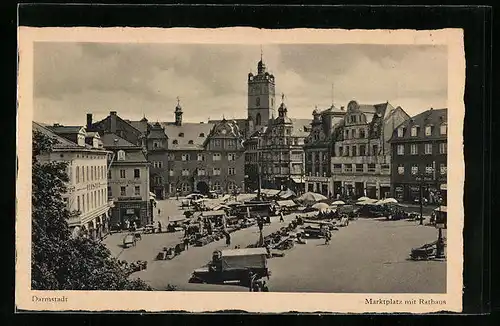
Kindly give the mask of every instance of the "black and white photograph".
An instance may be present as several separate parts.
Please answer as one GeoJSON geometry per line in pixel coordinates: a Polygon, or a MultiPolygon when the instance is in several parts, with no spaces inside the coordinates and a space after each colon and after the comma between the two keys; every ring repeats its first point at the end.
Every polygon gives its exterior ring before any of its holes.
{"type": "MultiPolygon", "coordinates": [[[[451,140],[449,134],[461,136],[461,121],[452,120],[463,116],[463,80],[454,81],[460,85],[450,90],[451,47],[443,42],[417,42],[410,34],[405,42],[370,42],[368,33],[357,42],[294,42],[260,32],[246,42],[220,36],[220,42],[183,41],[123,41],[123,35],[112,42],[99,38],[32,41],[30,69],[30,113],[24,116],[31,142],[31,183],[25,190],[32,200],[25,223],[29,229],[29,287],[38,293],[29,301],[65,302],[64,291],[106,292],[129,291],[136,293],[214,293],[249,292],[244,298],[277,294],[365,294],[354,301],[364,309],[397,309],[397,305],[414,305],[416,309],[440,309],[450,303],[450,260],[461,266],[461,199],[462,161],[457,161],[454,173],[449,172],[448,143],[461,143],[461,139],[451,140]],[[448,230],[448,207],[453,216],[448,230]],[[43,291],[57,291],[52,297],[43,291]]],[[[358,33],[340,30],[344,38],[358,33]]]]}

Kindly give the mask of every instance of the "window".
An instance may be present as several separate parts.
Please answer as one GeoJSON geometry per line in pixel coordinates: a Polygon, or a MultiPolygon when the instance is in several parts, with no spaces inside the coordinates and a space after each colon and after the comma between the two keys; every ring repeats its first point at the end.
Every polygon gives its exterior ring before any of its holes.
{"type": "Polygon", "coordinates": [[[174,171],[175,170],[171,169],[169,171],[169,176],[174,176],[174,171]]]}
{"type": "Polygon", "coordinates": [[[108,192],[108,197],[112,197],[112,190],[111,186],[108,186],[108,190],[107,188],[108,192]]]}
{"type": "Polygon", "coordinates": [[[190,191],[190,187],[189,184],[185,183],[183,183],[181,188],[183,192],[188,192],[190,191]]]}
{"type": "Polygon", "coordinates": [[[134,169],[134,178],[140,178],[140,169],[134,169]]]}
{"type": "Polygon", "coordinates": [[[199,136],[200,137],[205,137],[205,134],[204,133],[200,133],[199,136]]]}
{"type": "Polygon", "coordinates": [[[349,118],[351,118],[351,123],[355,123],[356,121],[356,116],[353,115],[349,118]]]}
{"type": "Polygon", "coordinates": [[[140,186],[135,186],[134,191],[134,195],[136,196],[140,196],[140,186]]]}
{"type": "Polygon", "coordinates": [[[378,145],[373,145],[373,156],[377,156],[379,153],[378,145]]]}
{"type": "Polygon", "coordinates": [[[188,154],[182,154],[182,161],[189,161],[190,157],[190,155],[188,154]]]}
{"type": "Polygon", "coordinates": [[[447,126],[446,124],[442,124],[440,127],[440,134],[442,135],[446,135],[447,133],[447,126]]]}
{"type": "Polygon", "coordinates": [[[220,168],[213,168],[213,174],[214,176],[222,174],[221,173],[221,172],[220,168]]]}
{"type": "Polygon", "coordinates": [[[197,154],[197,160],[200,161],[204,161],[205,159],[204,155],[202,154],[197,154]]]}
{"type": "Polygon", "coordinates": [[[402,127],[398,128],[397,135],[399,137],[403,137],[404,135],[404,129],[405,128],[402,127]]]}
{"type": "Polygon", "coordinates": [[[76,170],[76,183],[77,183],[81,182],[79,181],[80,177],[80,169],[77,165],[76,170]]]}
{"type": "Polygon", "coordinates": [[[426,143],[425,146],[425,154],[430,155],[428,154],[432,154],[432,144],[430,143],[426,143]]]}
{"type": "Polygon", "coordinates": [[[340,164],[334,164],[333,167],[334,172],[337,172],[338,173],[342,171],[342,165],[340,164]]]}
{"type": "Polygon", "coordinates": [[[344,147],[340,146],[338,148],[338,156],[343,156],[343,148],[344,147]]]}
{"type": "Polygon", "coordinates": [[[184,137],[184,133],[182,132],[177,135],[180,137],[184,137]]]}
{"type": "Polygon", "coordinates": [[[439,146],[439,153],[442,154],[447,154],[447,143],[440,143],[439,146]]]}
{"type": "Polygon", "coordinates": [[[418,153],[418,149],[417,144],[412,144],[411,143],[410,148],[411,155],[417,155],[418,153]]]}
{"type": "Polygon", "coordinates": [[[357,150],[357,146],[353,145],[355,146],[352,146],[352,156],[356,156],[358,155],[357,150]]]}
{"type": "Polygon", "coordinates": [[[363,164],[356,164],[356,172],[359,173],[363,172],[364,170],[363,164]]]}
{"type": "Polygon", "coordinates": [[[121,186],[120,189],[120,196],[126,196],[126,188],[125,186],[121,186]]]}
{"type": "Polygon", "coordinates": [[[381,164],[381,172],[389,172],[390,170],[390,165],[388,164],[381,164]]]}
{"type": "Polygon", "coordinates": [[[228,174],[231,175],[235,175],[235,168],[228,168],[228,174]]]}
{"type": "Polygon", "coordinates": [[[399,164],[398,167],[398,174],[400,175],[404,175],[404,170],[405,172],[404,166],[403,164],[399,164]]]}
{"type": "Polygon", "coordinates": [[[346,130],[345,133],[345,139],[349,139],[349,130],[346,130]]]}
{"type": "Polygon", "coordinates": [[[256,100],[256,106],[259,107],[260,105],[260,97],[257,97],[256,100]]]}
{"type": "Polygon", "coordinates": [[[153,161],[153,166],[156,168],[162,168],[163,166],[163,162],[161,161],[155,161],[154,163],[153,161]]]}
{"type": "Polygon", "coordinates": [[[366,137],[366,133],[365,129],[360,129],[359,132],[359,138],[364,139],[366,137]]]}
{"type": "Polygon", "coordinates": [[[350,152],[349,154],[350,149],[349,146],[346,146],[345,149],[344,156],[349,156],[350,152]]]}
{"type": "Polygon", "coordinates": [[[82,170],[82,182],[83,182],[87,181],[85,179],[85,167],[82,166],[81,168],[82,170]]]}
{"type": "Polygon", "coordinates": [[[181,173],[182,176],[189,176],[189,170],[187,169],[183,169],[181,173]]]}
{"type": "Polygon", "coordinates": [[[344,172],[352,172],[352,164],[344,164],[343,167],[344,172]]]}
{"type": "Polygon", "coordinates": [[[108,179],[112,179],[111,170],[109,170],[108,173],[108,179]]]}
{"type": "Polygon", "coordinates": [[[90,179],[89,166],[86,166],[86,174],[87,178],[86,181],[89,181],[90,179]]]}
{"type": "Polygon", "coordinates": [[[84,213],[86,212],[85,207],[86,207],[85,204],[85,194],[83,194],[82,197],[82,212],[84,213]]]}
{"type": "Polygon", "coordinates": [[[219,147],[221,144],[220,139],[215,139],[214,142],[214,146],[219,147]]]}
{"type": "Polygon", "coordinates": [[[91,210],[90,205],[90,196],[91,195],[87,194],[86,201],[86,205],[87,211],[91,210]]]}
{"type": "Polygon", "coordinates": [[[77,196],[77,211],[80,211],[80,196],[77,196]]]}
{"type": "Polygon", "coordinates": [[[432,163],[428,163],[430,164],[426,164],[425,171],[426,174],[432,174],[433,172],[433,168],[432,163]]]}
{"type": "Polygon", "coordinates": [[[215,181],[213,185],[213,190],[217,191],[221,190],[221,186],[219,181],[215,181]]]}
{"type": "Polygon", "coordinates": [[[256,118],[256,124],[257,126],[261,125],[261,114],[259,113],[257,113],[256,118]]]}
{"type": "Polygon", "coordinates": [[[229,140],[228,141],[228,146],[233,147],[236,145],[236,140],[232,139],[231,139],[229,140]]]}
{"type": "Polygon", "coordinates": [[[154,141],[153,144],[153,148],[159,148],[160,146],[160,142],[158,141],[154,141]]]}
{"type": "Polygon", "coordinates": [[[412,137],[416,137],[417,135],[417,127],[415,126],[414,125],[411,129],[411,135],[412,137]]]}
{"type": "Polygon", "coordinates": [[[440,164],[440,174],[442,175],[446,175],[447,173],[447,165],[445,164],[440,164]]]}
{"type": "Polygon", "coordinates": [[[123,150],[119,150],[117,154],[118,158],[116,158],[120,161],[125,160],[125,152],[123,150]]]}
{"type": "Polygon", "coordinates": [[[376,170],[376,165],[374,164],[368,164],[367,169],[368,167],[367,171],[370,172],[375,172],[376,170]]]}
{"type": "Polygon", "coordinates": [[[411,172],[413,176],[414,175],[418,174],[418,165],[414,164],[413,164],[411,168],[411,172]]]}
{"type": "Polygon", "coordinates": [[[359,155],[362,156],[366,155],[366,146],[364,145],[360,145],[359,148],[359,155]]]}
{"type": "Polygon", "coordinates": [[[160,176],[155,176],[154,179],[155,184],[157,185],[161,185],[162,183],[162,177],[160,176]]]}
{"type": "Polygon", "coordinates": [[[126,178],[126,171],[123,169],[121,169],[120,172],[120,178],[126,178]]]}
{"type": "Polygon", "coordinates": [[[193,140],[189,140],[188,143],[189,144],[193,144],[193,140]]]}
{"type": "Polygon", "coordinates": [[[357,131],[358,130],[354,129],[352,131],[352,138],[357,138],[357,131]]]}
{"type": "Polygon", "coordinates": [[[207,174],[206,173],[205,169],[199,169],[198,168],[197,173],[199,176],[203,176],[207,174]]]}
{"type": "Polygon", "coordinates": [[[426,126],[425,129],[425,136],[431,136],[432,134],[432,126],[426,126]]]}
{"type": "Polygon", "coordinates": [[[404,145],[397,145],[397,154],[400,155],[404,155],[404,145]]]}
{"type": "Polygon", "coordinates": [[[235,161],[236,159],[236,154],[232,153],[229,153],[228,156],[228,160],[231,161],[235,161]]]}
{"type": "Polygon", "coordinates": [[[178,144],[178,140],[174,139],[172,143],[175,145],[177,145],[178,144]]]}
{"type": "Polygon", "coordinates": [[[214,153],[213,156],[213,161],[220,161],[221,159],[221,154],[219,153],[214,153]]]}

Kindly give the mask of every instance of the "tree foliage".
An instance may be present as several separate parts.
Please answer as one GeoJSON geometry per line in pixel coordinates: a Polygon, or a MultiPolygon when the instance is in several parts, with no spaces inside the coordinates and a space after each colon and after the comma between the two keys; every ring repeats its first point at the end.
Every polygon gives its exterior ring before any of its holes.
{"type": "Polygon", "coordinates": [[[118,262],[104,245],[97,241],[86,237],[72,237],[67,219],[73,214],[68,211],[62,197],[66,190],[66,183],[69,179],[66,172],[67,164],[63,162],[53,162],[38,160],[43,155],[51,153],[56,140],[36,131],[33,133],[32,198],[32,289],[37,290],[152,290],[149,286],[140,279],[129,280],[129,273],[118,262]]]}

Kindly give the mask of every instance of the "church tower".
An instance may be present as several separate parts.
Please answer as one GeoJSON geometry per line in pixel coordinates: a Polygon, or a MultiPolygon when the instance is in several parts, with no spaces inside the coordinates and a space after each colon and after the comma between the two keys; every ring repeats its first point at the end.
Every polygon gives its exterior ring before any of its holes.
{"type": "Polygon", "coordinates": [[[274,76],[266,71],[266,67],[262,59],[262,52],[261,55],[261,59],[258,63],[257,68],[257,74],[255,75],[251,73],[248,74],[248,118],[249,122],[255,129],[259,129],[262,127],[267,126],[270,120],[276,117],[275,114],[275,81],[274,76]]]}
{"type": "Polygon", "coordinates": [[[177,105],[175,109],[175,125],[180,126],[182,125],[182,115],[183,113],[182,108],[180,104],[180,100],[177,96],[177,105]]]}

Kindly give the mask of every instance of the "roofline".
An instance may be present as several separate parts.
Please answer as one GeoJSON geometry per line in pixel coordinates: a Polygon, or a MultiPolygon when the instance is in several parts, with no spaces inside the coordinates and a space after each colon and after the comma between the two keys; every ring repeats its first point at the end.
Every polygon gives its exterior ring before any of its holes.
{"type": "Polygon", "coordinates": [[[77,152],[89,152],[107,154],[112,154],[113,152],[105,150],[86,148],[72,147],[66,146],[62,146],[64,147],[55,147],[54,146],[53,151],[57,151],[72,152],[70,151],[77,152]]]}

